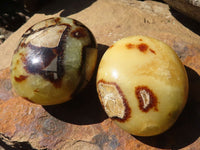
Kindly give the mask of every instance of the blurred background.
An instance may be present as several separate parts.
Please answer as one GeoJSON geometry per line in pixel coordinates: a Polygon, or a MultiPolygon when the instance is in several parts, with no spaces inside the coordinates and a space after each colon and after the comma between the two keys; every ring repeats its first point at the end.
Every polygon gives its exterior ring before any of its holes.
{"type": "MultiPolygon", "coordinates": [[[[97,0],[42,0],[0,0],[0,45],[15,31],[22,25],[33,15],[36,13],[40,13],[51,14],[56,13],[61,10],[64,9],[65,15],[66,16],[70,14],[75,13],[81,10],[82,9],[87,7],[96,1],[97,0]]],[[[200,20],[197,19],[200,18],[200,0],[176,0],[172,1],[168,0],[151,0],[160,2],[169,4],[171,13],[178,21],[191,30],[197,34],[200,35],[200,20]],[[189,5],[186,3],[190,3],[189,5]],[[195,10],[192,12],[190,11],[195,10]],[[191,10],[190,9],[187,8],[191,8],[191,10]],[[194,15],[197,14],[199,15],[194,15]]],[[[121,0],[124,1],[136,1],[138,0],[121,0]]],[[[138,1],[145,1],[145,0],[139,0],[138,1]]]]}

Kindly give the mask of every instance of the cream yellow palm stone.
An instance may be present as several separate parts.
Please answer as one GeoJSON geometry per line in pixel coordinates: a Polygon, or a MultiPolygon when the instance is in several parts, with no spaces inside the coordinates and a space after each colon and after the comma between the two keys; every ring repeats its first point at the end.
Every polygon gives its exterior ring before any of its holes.
{"type": "Polygon", "coordinates": [[[139,136],[153,136],[162,133],[171,127],[175,122],[182,111],[186,103],[188,94],[188,78],[184,67],[175,52],[175,51],[161,41],[145,36],[133,36],[119,40],[106,51],[102,58],[98,69],[97,78],[97,91],[101,102],[108,116],[115,121],[117,125],[131,134],[139,136]]]}

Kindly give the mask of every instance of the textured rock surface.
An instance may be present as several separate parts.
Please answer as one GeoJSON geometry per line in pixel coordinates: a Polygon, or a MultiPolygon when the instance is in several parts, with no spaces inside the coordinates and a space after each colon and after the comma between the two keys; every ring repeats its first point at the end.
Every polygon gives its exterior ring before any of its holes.
{"type": "MultiPolygon", "coordinates": [[[[80,93],[73,101],[58,105],[45,107],[28,102],[18,96],[12,92],[9,74],[9,67],[13,52],[16,47],[20,37],[26,29],[36,22],[45,18],[52,17],[39,14],[34,15],[31,19],[0,46],[0,133],[0,149],[7,149],[11,148],[20,149],[55,149],[72,150],[76,149],[95,150],[99,150],[144,149],[148,150],[161,149],[181,149],[185,150],[194,149],[200,149],[200,109],[199,111],[200,104],[198,92],[200,88],[200,37],[196,34],[184,26],[173,17],[169,10],[169,7],[165,4],[153,1],[107,0],[98,0],[85,9],[70,16],[72,18],[79,20],[89,27],[94,34],[97,40],[99,51],[99,60],[102,55],[108,46],[119,39],[126,36],[140,34],[150,36],[161,40],[173,47],[186,67],[189,78],[190,85],[189,98],[186,107],[180,117],[172,128],[163,134],[152,137],[138,137],[130,135],[119,128],[106,116],[101,107],[97,96],[95,84],[95,75],[85,90],[80,93]]],[[[70,15],[69,11],[64,11],[61,16],[70,15]]],[[[64,2],[59,5],[65,6],[67,10],[67,4],[64,2]]],[[[58,10],[57,12],[61,10],[60,6],[51,12],[58,10]]],[[[46,7],[51,8],[52,4],[46,7]]],[[[44,13],[48,14],[44,9],[44,13]]],[[[59,4],[61,0],[56,3],[59,4]]]]}

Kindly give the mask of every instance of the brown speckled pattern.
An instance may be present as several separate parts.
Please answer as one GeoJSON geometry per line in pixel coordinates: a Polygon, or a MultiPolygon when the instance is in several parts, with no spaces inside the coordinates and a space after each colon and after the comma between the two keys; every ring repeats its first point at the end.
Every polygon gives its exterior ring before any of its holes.
{"type": "Polygon", "coordinates": [[[157,97],[154,94],[152,90],[151,90],[146,86],[139,86],[135,87],[135,94],[138,100],[140,110],[144,112],[148,112],[150,109],[154,109],[154,111],[158,111],[157,105],[158,103],[157,97]],[[142,94],[143,93],[145,94],[142,94]]]}
{"type": "MultiPolygon", "coordinates": [[[[110,117],[112,118],[110,119],[116,120],[120,122],[124,122],[128,120],[131,116],[130,117],[131,113],[131,108],[129,106],[125,96],[123,93],[123,92],[119,86],[118,87],[117,83],[113,82],[107,82],[102,79],[103,80],[99,80],[97,84],[97,86],[101,84],[103,84],[105,86],[110,85],[114,86],[121,98],[122,99],[124,108],[125,108],[123,118],[121,118],[117,116],[110,117]]],[[[102,90],[102,92],[98,87],[98,92],[100,96],[101,102],[104,109],[105,109],[104,103],[102,102],[103,100],[103,98],[101,94],[104,92],[107,92],[105,91],[102,90]]],[[[113,109],[115,109],[114,107],[113,109]]]]}

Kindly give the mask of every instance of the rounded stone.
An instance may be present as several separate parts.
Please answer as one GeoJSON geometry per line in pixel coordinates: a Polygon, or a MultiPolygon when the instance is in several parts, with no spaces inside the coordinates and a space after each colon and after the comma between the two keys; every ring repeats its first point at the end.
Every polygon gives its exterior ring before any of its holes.
{"type": "Polygon", "coordinates": [[[131,134],[139,136],[153,136],[162,133],[168,129],[173,125],[184,108],[187,100],[188,92],[188,78],[184,66],[174,51],[166,44],[156,39],[144,36],[131,36],[120,40],[113,44],[104,54],[99,65],[96,84],[97,84],[97,91],[102,105],[109,117],[114,120],[117,125],[131,134]]]}
{"type": "Polygon", "coordinates": [[[96,65],[97,55],[97,47],[95,39],[91,32],[88,28],[78,21],[73,19],[61,17],[49,18],[51,19],[44,20],[34,25],[25,32],[22,37],[18,47],[15,51],[13,56],[11,68],[11,79],[13,87],[17,94],[26,99],[38,104],[46,105],[50,105],[57,104],[65,102],[69,100],[77,93],[86,86],[87,82],[90,80],[93,73],[96,65]]]}

